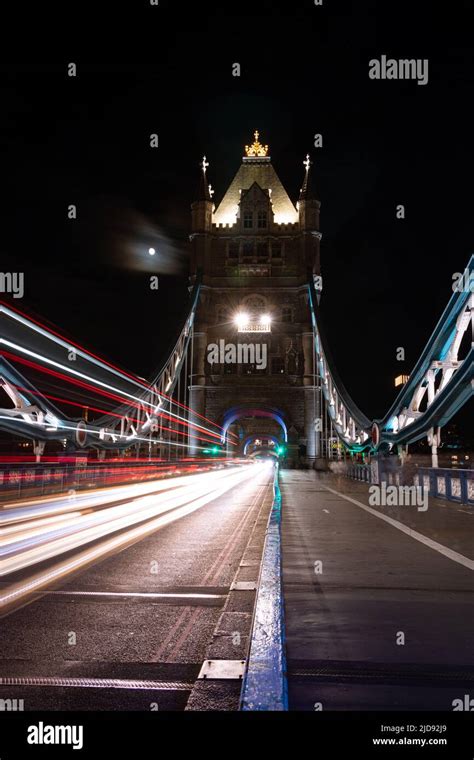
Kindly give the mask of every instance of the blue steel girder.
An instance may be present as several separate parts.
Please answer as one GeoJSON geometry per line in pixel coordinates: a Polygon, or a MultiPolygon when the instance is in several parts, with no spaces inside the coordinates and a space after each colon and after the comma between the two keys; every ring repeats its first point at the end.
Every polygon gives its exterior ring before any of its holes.
{"type": "Polygon", "coordinates": [[[44,441],[53,440],[62,416],[61,412],[40,393],[34,387],[19,371],[2,356],[0,356],[0,385],[12,402],[12,407],[0,409],[0,428],[24,437],[44,441]]]}
{"type": "Polygon", "coordinates": [[[174,391],[188,351],[200,289],[200,277],[197,277],[191,296],[191,307],[180,335],[164,364],[150,384],[117,369],[5,305],[0,303],[0,348],[23,359],[27,358],[61,373],[87,380],[91,385],[116,392],[119,397],[131,400],[118,405],[112,414],[107,414],[88,424],[82,418],[66,416],[48,399],[15,367],[0,352],[0,385],[12,402],[12,406],[0,409],[0,428],[24,437],[39,441],[68,440],[79,446],[106,449],[124,449],[141,441],[161,442],[152,436],[162,414],[170,409],[174,391]],[[74,363],[63,362],[66,351],[75,353],[74,363]]]}
{"type": "Polygon", "coordinates": [[[447,423],[474,393],[474,352],[472,345],[463,359],[459,359],[459,351],[464,337],[470,329],[474,330],[474,255],[466,268],[459,290],[453,286],[453,294],[409,378],[383,419],[370,421],[355,404],[343,385],[336,370],[322,329],[314,284],[311,280],[308,287],[313,330],[315,359],[319,372],[322,391],[333,426],[338,436],[350,450],[357,451],[410,443],[430,434],[447,423]]]}

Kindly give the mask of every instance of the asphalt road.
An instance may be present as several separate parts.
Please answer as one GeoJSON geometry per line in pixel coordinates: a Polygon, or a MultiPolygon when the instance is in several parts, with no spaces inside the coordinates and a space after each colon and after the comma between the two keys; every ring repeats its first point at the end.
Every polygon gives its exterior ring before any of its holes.
{"type": "MultiPolygon", "coordinates": [[[[185,708],[206,655],[230,598],[229,591],[258,518],[264,522],[271,500],[273,468],[255,465],[248,468],[247,478],[210,502],[162,527],[143,539],[51,587],[38,599],[1,619],[0,677],[12,679],[37,678],[37,685],[11,682],[0,686],[0,699],[24,699],[24,710],[60,709],[115,710],[181,710],[185,708]]],[[[254,592],[242,591],[242,613],[233,600],[234,619],[244,618],[246,636],[251,622],[254,592]]],[[[245,656],[240,635],[231,629],[225,639],[227,650],[222,656],[231,658],[245,656]]],[[[27,568],[2,579],[2,586],[24,582],[31,570],[27,568]]],[[[252,577],[258,576],[258,546],[263,547],[263,533],[257,543],[252,577]]],[[[54,560],[47,560],[33,570],[44,572],[54,560]]],[[[75,556],[73,552],[61,555],[61,561],[75,556]]]]}
{"type": "Polygon", "coordinates": [[[281,479],[283,509],[282,542],[290,710],[453,710],[453,701],[474,693],[474,514],[473,509],[431,498],[425,512],[412,507],[379,507],[371,514],[360,505],[368,505],[368,486],[343,478],[318,476],[315,472],[282,471],[281,479]],[[397,527],[380,518],[380,514],[397,521],[397,527]],[[448,550],[444,553],[430,545],[430,541],[448,550]]]}

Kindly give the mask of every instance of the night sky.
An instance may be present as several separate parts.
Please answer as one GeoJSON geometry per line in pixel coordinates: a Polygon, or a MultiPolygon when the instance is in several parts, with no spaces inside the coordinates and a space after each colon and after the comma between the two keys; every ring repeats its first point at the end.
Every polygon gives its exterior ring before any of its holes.
{"type": "Polygon", "coordinates": [[[424,2],[387,4],[371,2],[277,3],[194,3],[160,3],[158,9],[138,0],[121,6],[106,2],[100,13],[70,4],[54,17],[42,15],[43,31],[33,47],[17,46],[9,64],[0,66],[2,182],[1,225],[1,271],[25,271],[25,299],[14,304],[48,321],[95,352],[145,377],[158,368],[181,328],[187,308],[187,242],[190,229],[190,206],[196,191],[200,161],[204,152],[210,163],[208,174],[217,204],[240,165],[243,148],[258,127],[263,142],[269,144],[273,165],[294,202],[302,182],[304,155],[311,154],[321,206],[322,312],[324,324],[340,375],[353,398],[370,418],[383,416],[395,394],[393,376],[411,370],[450,297],[453,272],[462,271],[474,250],[472,215],[474,158],[472,116],[474,61],[470,2],[442,4],[438,15],[424,2]],[[396,58],[429,58],[429,83],[423,87],[412,81],[370,81],[368,61],[383,54],[396,58]],[[161,276],[158,293],[149,290],[150,265],[161,276]],[[67,220],[67,205],[77,204],[78,220],[67,220]],[[67,77],[67,62],[77,62],[78,77],[67,77]],[[405,204],[406,220],[396,220],[396,204],[405,204]],[[149,134],[159,133],[159,149],[149,148],[149,134]],[[323,133],[323,149],[313,148],[313,134],[323,133]],[[406,347],[406,363],[395,361],[398,346],[406,347]],[[231,76],[234,61],[242,64],[241,78],[231,76]],[[150,244],[158,249],[153,260],[146,254],[150,244]]]}

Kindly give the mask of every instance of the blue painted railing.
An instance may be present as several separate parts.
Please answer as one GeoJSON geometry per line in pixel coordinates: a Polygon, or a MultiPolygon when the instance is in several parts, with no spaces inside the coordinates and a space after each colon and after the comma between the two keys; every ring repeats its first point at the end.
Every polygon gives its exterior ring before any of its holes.
{"type": "Polygon", "coordinates": [[[370,466],[365,464],[361,464],[349,464],[347,467],[346,474],[349,478],[360,481],[370,483],[371,481],[371,477],[370,466]]]}
{"type": "MultiPolygon", "coordinates": [[[[431,468],[419,467],[414,477],[413,484],[421,487],[428,491],[430,496],[437,498],[441,498],[467,505],[474,506],[474,470],[447,468],[431,468]]],[[[371,466],[359,463],[351,463],[346,465],[345,475],[351,479],[367,483],[371,482],[371,466]]],[[[410,484],[405,482],[403,478],[403,468],[399,466],[393,466],[389,467],[382,465],[380,472],[380,480],[392,485],[410,484]]]]}
{"type": "Polygon", "coordinates": [[[284,612],[282,586],[281,545],[281,494],[278,482],[278,464],[275,471],[273,504],[266,535],[255,607],[248,661],[241,694],[241,711],[288,711],[284,612]]]}
{"type": "Polygon", "coordinates": [[[419,468],[416,477],[419,486],[429,490],[430,496],[458,502],[462,504],[474,506],[474,470],[470,470],[441,468],[419,468]]]}

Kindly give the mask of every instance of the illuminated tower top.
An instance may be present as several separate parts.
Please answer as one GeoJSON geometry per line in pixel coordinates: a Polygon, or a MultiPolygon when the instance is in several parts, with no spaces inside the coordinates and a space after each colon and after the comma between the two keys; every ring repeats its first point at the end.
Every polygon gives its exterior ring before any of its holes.
{"type": "Polygon", "coordinates": [[[244,158],[268,157],[268,160],[270,160],[270,156],[267,156],[268,152],[268,145],[262,145],[259,141],[259,133],[257,129],[254,133],[254,142],[251,146],[246,145],[245,148],[246,157],[244,158]]]}
{"type": "Polygon", "coordinates": [[[245,154],[242,158],[242,163],[222,199],[214,211],[212,220],[214,225],[236,225],[241,217],[242,203],[246,197],[249,201],[248,191],[255,185],[259,188],[261,194],[266,195],[269,206],[268,218],[275,224],[294,224],[298,222],[298,212],[287,193],[273,167],[268,152],[270,147],[259,142],[259,133],[257,129],[254,134],[254,143],[245,146],[245,154]]]}

